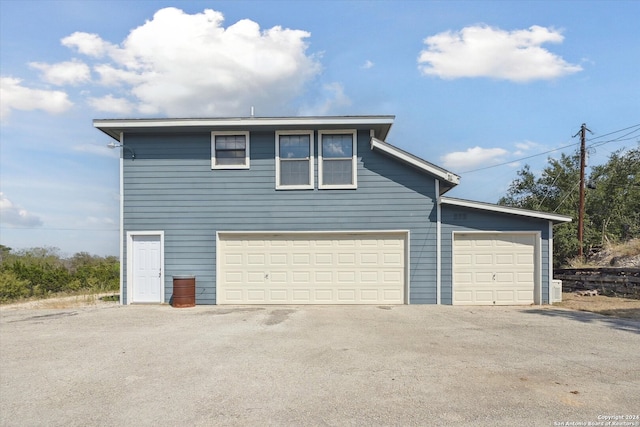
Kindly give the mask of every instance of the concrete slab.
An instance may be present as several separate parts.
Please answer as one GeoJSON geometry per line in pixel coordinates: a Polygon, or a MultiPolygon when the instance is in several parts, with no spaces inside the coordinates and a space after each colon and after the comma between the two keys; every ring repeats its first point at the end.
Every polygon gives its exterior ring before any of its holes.
{"type": "Polygon", "coordinates": [[[454,425],[562,425],[611,421],[610,416],[631,417],[619,420],[640,425],[640,385],[640,322],[619,320],[593,314],[542,307],[362,306],[261,306],[257,307],[201,306],[181,310],[166,306],[107,306],[51,310],[0,309],[0,426],[48,425],[149,425],[454,425]]]}

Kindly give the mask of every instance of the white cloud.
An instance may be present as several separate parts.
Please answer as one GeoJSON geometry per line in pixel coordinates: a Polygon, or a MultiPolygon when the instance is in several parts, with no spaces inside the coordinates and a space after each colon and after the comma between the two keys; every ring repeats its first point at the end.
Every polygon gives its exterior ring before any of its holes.
{"type": "Polygon", "coordinates": [[[101,217],[89,216],[79,222],[78,225],[83,228],[97,229],[102,228],[111,228],[109,227],[117,228],[117,224],[112,218],[106,217],[101,217]]]}
{"type": "Polygon", "coordinates": [[[27,111],[34,110],[42,110],[51,113],[61,113],[69,109],[73,104],[68,98],[66,92],[27,88],[21,85],[21,80],[16,78],[8,77],[0,77],[0,119],[4,120],[8,117],[12,110],[23,110],[27,111]]]}
{"type": "Polygon", "coordinates": [[[371,61],[370,60],[366,60],[364,64],[362,66],[363,69],[372,69],[375,64],[371,61]]]}
{"type": "Polygon", "coordinates": [[[47,82],[59,86],[68,84],[72,85],[76,85],[87,82],[91,80],[90,69],[88,65],[78,60],[74,60],[55,64],[49,64],[37,62],[33,62],[28,65],[41,71],[42,71],[42,79],[47,82]]]}
{"type": "Polygon", "coordinates": [[[110,94],[103,97],[98,98],[92,97],[88,98],[88,103],[97,111],[120,114],[128,114],[132,112],[135,108],[134,104],[125,98],[117,98],[110,94]]]}
{"type": "Polygon", "coordinates": [[[522,142],[519,142],[515,144],[515,145],[517,149],[513,154],[517,156],[523,155],[524,154],[528,151],[534,148],[540,147],[540,144],[530,141],[526,141],[522,142]]]}
{"type": "Polygon", "coordinates": [[[62,39],[61,44],[67,47],[76,49],[79,53],[98,58],[104,56],[107,52],[116,48],[115,46],[102,40],[99,35],[81,32],[76,32],[62,39]]]}
{"type": "Polygon", "coordinates": [[[10,226],[19,227],[38,227],[43,225],[42,220],[37,216],[12,203],[4,194],[0,192],[0,222],[1,222],[10,226]]]}
{"type": "Polygon", "coordinates": [[[564,38],[559,31],[539,26],[533,26],[528,29],[511,31],[507,31],[484,25],[466,27],[457,32],[447,31],[424,39],[427,48],[421,51],[418,60],[420,71],[425,75],[433,75],[445,79],[452,79],[466,77],[487,77],[522,82],[543,79],[552,79],[583,70],[580,66],[568,63],[560,57],[541,47],[545,43],[561,43],[564,38]]]}
{"type": "MultiPolygon", "coordinates": [[[[171,116],[208,116],[241,114],[249,111],[250,106],[255,106],[258,111],[273,111],[302,93],[305,84],[321,70],[316,57],[306,54],[309,32],[283,28],[279,26],[263,30],[253,21],[246,19],[224,28],[222,13],[210,9],[191,15],[176,8],[165,8],[156,12],[152,19],[132,30],[123,42],[117,45],[102,40],[98,35],[77,32],[62,40],[63,44],[89,56],[109,59],[93,67],[100,76],[100,83],[107,86],[123,86],[132,93],[138,111],[147,114],[165,114],[171,116]]],[[[92,105],[102,106],[105,104],[92,99],[92,105]]],[[[120,103],[120,112],[126,109],[120,103]]]]}
{"type": "Polygon", "coordinates": [[[302,115],[316,115],[318,116],[330,114],[337,108],[351,105],[351,100],[344,92],[344,87],[338,81],[323,85],[323,91],[324,95],[317,104],[309,106],[302,107],[300,113],[302,115]]]}
{"type": "Polygon", "coordinates": [[[105,145],[93,144],[88,143],[84,144],[79,144],[72,147],[73,151],[106,157],[119,157],[119,150],[114,150],[110,149],[105,145]]]}
{"type": "Polygon", "coordinates": [[[501,148],[483,148],[476,146],[477,147],[470,148],[462,152],[455,152],[449,153],[441,157],[442,165],[446,168],[453,170],[469,169],[471,168],[487,166],[501,162],[501,157],[509,153],[507,151],[501,148]]]}

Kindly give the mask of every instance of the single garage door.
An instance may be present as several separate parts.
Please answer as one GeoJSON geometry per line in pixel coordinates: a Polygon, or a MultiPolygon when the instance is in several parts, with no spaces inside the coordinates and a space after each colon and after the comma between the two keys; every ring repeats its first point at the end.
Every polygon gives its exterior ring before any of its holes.
{"type": "Polygon", "coordinates": [[[218,304],[402,304],[405,300],[406,272],[406,246],[407,234],[403,232],[385,233],[378,232],[360,233],[353,234],[337,233],[308,233],[257,234],[219,233],[217,247],[217,279],[216,296],[218,304]]]}
{"type": "Polygon", "coordinates": [[[509,233],[455,233],[453,240],[453,304],[460,305],[524,305],[534,303],[537,273],[537,234],[509,233]]]}

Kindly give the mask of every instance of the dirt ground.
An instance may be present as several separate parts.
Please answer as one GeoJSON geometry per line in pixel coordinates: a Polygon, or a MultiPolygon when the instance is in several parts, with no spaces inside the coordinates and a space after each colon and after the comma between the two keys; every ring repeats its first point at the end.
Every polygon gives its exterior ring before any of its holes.
{"type": "Polygon", "coordinates": [[[109,293],[101,293],[99,294],[82,294],[71,296],[60,296],[43,299],[37,299],[4,304],[0,304],[0,308],[5,309],[62,309],[97,306],[118,305],[117,294],[109,293]]]}
{"type": "Polygon", "coordinates": [[[581,296],[574,293],[563,293],[563,302],[552,304],[555,306],[575,310],[592,312],[608,316],[638,320],[640,320],[640,300],[634,299],[615,297],[609,297],[600,295],[596,296],[581,296]]]}
{"type": "MultiPolygon", "coordinates": [[[[573,310],[592,312],[613,317],[640,320],[640,300],[624,298],[601,296],[580,296],[573,293],[563,293],[563,302],[553,304],[554,307],[560,307],[573,310]]],[[[59,297],[0,305],[4,309],[62,309],[97,306],[118,305],[117,295],[112,293],[92,294],[59,297]]]]}

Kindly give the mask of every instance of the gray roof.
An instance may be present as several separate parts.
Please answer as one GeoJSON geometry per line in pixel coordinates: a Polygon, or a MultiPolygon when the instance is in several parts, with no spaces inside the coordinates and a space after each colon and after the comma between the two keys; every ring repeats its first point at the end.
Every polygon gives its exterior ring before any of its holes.
{"type": "Polygon", "coordinates": [[[494,212],[547,220],[551,221],[555,224],[562,223],[571,222],[572,218],[565,215],[523,209],[512,207],[462,199],[447,197],[441,197],[440,200],[441,204],[457,206],[494,212]]]}
{"type": "Polygon", "coordinates": [[[391,115],[367,116],[306,116],[284,117],[248,117],[226,118],[160,118],[138,119],[96,119],[92,122],[94,126],[114,139],[119,141],[121,132],[197,132],[219,130],[264,130],[275,129],[279,130],[338,129],[356,129],[373,130],[376,137],[384,140],[387,136],[395,118],[391,115]]]}

